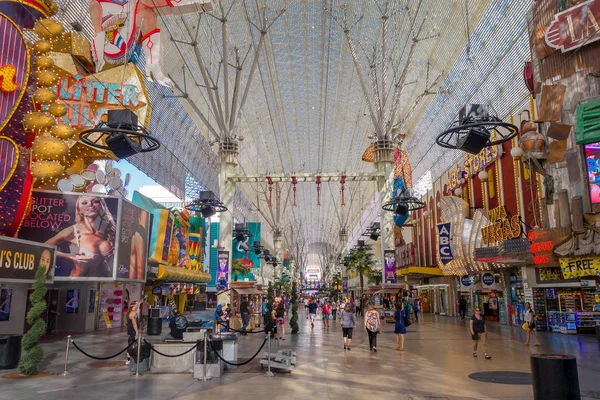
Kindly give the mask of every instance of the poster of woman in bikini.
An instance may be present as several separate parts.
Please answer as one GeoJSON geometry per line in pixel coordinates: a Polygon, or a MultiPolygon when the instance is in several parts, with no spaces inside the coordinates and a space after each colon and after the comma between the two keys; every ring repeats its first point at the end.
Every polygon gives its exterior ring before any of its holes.
{"type": "Polygon", "coordinates": [[[117,219],[119,204],[119,198],[86,193],[82,194],[45,191],[34,191],[32,197],[32,210],[25,220],[19,234],[20,238],[41,242],[57,246],[55,276],[55,280],[71,280],[80,278],[87,280],[107,280],[113,277],[114,272],[117,232],[117,219]]]}

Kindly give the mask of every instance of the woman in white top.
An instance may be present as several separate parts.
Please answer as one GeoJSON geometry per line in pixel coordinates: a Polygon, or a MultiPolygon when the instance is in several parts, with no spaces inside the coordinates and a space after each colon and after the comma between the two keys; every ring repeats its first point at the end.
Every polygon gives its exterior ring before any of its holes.
{"type": "Polygon", "coordinates": [[[541,345],[537,336],[536,330],[535,315],[533,311],[529,302],[525,302],[525,309],[524,316],[525,320],[528,325],[527,334],[527,339],[524,345],[528,347],[532,335],[534,336],[536,343],[533,345],[537,346],[541,345]]]}

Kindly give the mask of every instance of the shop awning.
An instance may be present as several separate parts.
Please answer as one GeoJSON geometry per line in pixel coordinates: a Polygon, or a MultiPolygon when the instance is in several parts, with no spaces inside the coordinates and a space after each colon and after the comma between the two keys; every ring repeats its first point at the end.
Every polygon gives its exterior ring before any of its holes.
{"type": "Polygon", "coordinates": [[[443,272],[440,268],[434,267],[412,266],[407,267],[403,268],[397,270],[397,276],[401,276],[424,277],[441,276],[445,276],[443,272]]]}
{"type": "Polygon", "coordinates": [[[175,282],[192,283],[206,283],[210,282],[211,278],[210,274],[201,271],[191,270],[181,267],[170,266],[161,264],[158,267],[157,281],[158,280],[175,282]]]}
{"type": "Polygon", "coordinates": [[[254,288],[233,288],[238,294],[243,295],[265,295],[268,293],[267,292],[254,288]]]}
{"type": "Polygon", "coordinates": [[[395,294],[399,292],[405,290],[402,288],[384,288],[374,293],[377,294],[395,294]]]}

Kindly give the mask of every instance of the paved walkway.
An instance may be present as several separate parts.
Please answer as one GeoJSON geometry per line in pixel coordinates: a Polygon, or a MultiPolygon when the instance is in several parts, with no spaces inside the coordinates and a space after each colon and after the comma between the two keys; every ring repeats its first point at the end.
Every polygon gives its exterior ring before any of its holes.
{"type": "MultiPolygon", "coordinates": [[[[540,349],[523,346],[524,333],[517,328],[490,323],[488,344],[492,360],[472,357],[468,322],[456,318],[426,316],[424,321],[412,324],[406,337],[406,352],[396,352],[393,324],[383,324],[378,340],[378,353],[368,351],[366,332],[357,328],[351,351],[343,351],[340,325],[334,323],[327,331],[319,320],[311,330],[303,310],[299,310],[301,332],[294,336],[287,334],[284,342],[272,344],[298,352],[298,365],[291,374],[278,374],[273,378],[265,377],[257,361],[227,372],[223,378],[204,382],[193,379],[190,374],[145,374],[139,378],[131,377],[125,365],[116,365],[110,368],[95,368],[89,364],[94,362],[76,351],[71,352],[69,375],[65,377],[59,375],[33,380],[0,380],[2,399],[56,399],[77,396],[87,400],[106,399],[170,399],[187,400],[203,398],[285,399],[366,399],[370,398],[402,400],[439,399],[533,399],[531,385],[510,385],[485,383],[472,380],[467,376],[473,372],[492,371],[514,371],[529,372],[529,355],[534,352],[572,354],[578,358],[580,385],[586,399],[600,399],[600,343],[594,338],[545,333],[540,335],[543,345],[540,349]]],[[[107,355],[122,349],[126,342],[126,333],[113,330],[74,337],[77,343],[92,355],[107,355]]],[[[43,344],[46,351],[43,369],[60,374],[64,360],[65,338],[55,338],[43,344]]],[[[261,344],[263,335],[250,334],[240,339],[240,359],[249,358],[261,344]]]]}

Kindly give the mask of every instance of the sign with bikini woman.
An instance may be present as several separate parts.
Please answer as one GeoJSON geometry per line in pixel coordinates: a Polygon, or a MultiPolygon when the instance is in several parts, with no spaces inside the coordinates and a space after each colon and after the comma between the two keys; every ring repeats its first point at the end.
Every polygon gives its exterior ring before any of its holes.
{"type": "Polygon", "coordinates": [[[119,198],[94,194],[84,194],[37,190],[32,193],[31,211],[24,221],[18,235],[19,238],[53,245],[57,247],[56,257],[55,280],[112,280],[115,272],[115,255],[117,251],[118,236],[117,221],[119,206],[119,198]]]}

